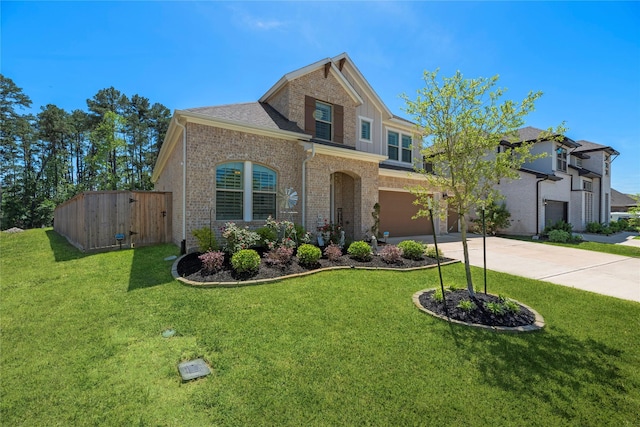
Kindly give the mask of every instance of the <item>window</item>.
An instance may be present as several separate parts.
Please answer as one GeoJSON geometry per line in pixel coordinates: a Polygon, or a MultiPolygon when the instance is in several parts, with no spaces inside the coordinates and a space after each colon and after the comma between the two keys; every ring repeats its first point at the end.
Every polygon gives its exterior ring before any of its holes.
{"type": "Polygon", "coordinates": [[[575,158],[575,166],[579,168],[581,168],[583,167],[583,163],[581,158],[575,158]]]}
{"type": "Polygon", "coordinates": [[[610,155],[606,154],[605,156],[604,165],[605,176],[609,176],[610,170],[610,155]]]}
{"type": "Polygon", "coordinates": [[[583,180],[583,190],[586,191],[592,191],[592,181],[583,180]]]}
{"type": "Polygon", "coordinates": [[[412,143],[411,137],[407,135],[402,135],[402,161],[404,162],[411,163],[412,161],[411,143],[412,143]]]}
{"type": "Polygon", "coordinates": [[[557,165],[556,168],[557,170],[565,172],[567,171],[567,150],[563,147],[558,147],[556,150],[557,165]]]}
{"type": "Polygon", "coordinates": [[[412,139],[410,135],[401,134],[398,132],[392,131],[388,131],[387,136],[388,151],[387,154],[390,160],[400,161],[406,163],[412,163],[412,139]]]}
{"type": "Polygon", "coordinates": [[[399,148],[399,133],[388,131],[388,155],[389,159],[394,160],[398,160],[399,148]]]}
{"type": "Polygon", "coordinates": [[[269,216],[276,217],[276,176],[275,172],[263,166],[257,165],[253,165],[253,183],[252,187],[253,193],[253,209],[252,216],[254,220],[258,220],[267,219],[269,216]]]}
{"type": "Polygon", "coordinates": [[[276,188],[277,180],[276,172],[266,167],[248,162],[231,162],[216,166],[216,220],[262,220],[270,216],[276,217],[276,188]],[[249,182],[247,175],[251,177],[249,182]]]}
{"type": "Polygon", "coordinates": [[[330,141],[332,138],[332,106],[328,104],[323,103],[319,101],[316,101],[316,108],[314,114],[315,122],[316,138],[322,139],[330,141]]]}
{"type": "Polygon", "coordinates": [[[243,183],[243,177],[244,167],[243,163],[228,163],[221,165],[216,168],[216,220],[243,220],[243,202],[244,198],[243,183]]]}
{"type": "Polygon", "coordinates": [[[372,142],[371,131],[371,121],[367,119],[363,118],[361,118],[360,125],[361,123],[360,130],[360,140],[368,142],[372,142]]]}

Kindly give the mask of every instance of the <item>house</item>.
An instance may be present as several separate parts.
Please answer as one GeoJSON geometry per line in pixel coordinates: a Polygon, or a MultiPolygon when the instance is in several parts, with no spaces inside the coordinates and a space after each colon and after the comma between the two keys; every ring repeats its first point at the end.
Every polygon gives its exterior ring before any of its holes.
{"type": "MultiPolygon", "coordinates": [[[[312,232],[325,223],[342,225],[348,239],[361,239],[372,231],[374,204],[380,204],[380,232],[388,231],[392,237],[431,233],[430,223],[426,218],[410,219],[417,211],[407,187],[425,182],[421,176],[413,172],[413,162],[420,157],[420,146],[414,138],[415,124],[393,114],[376,93],[347,54],[343,54],[324,59],[284,75],[257,102],[175,110],[152,176],[156,191],[172,192],[173,198],[173,241],[189,247],[196,245],[190,231],[203,227],[216,229],[231,221],[243,226],[260,227],[268,216],[292,220],[312,232]]],[[[436,220],[437,233],[457,228],[457,218],[453,215],[446,221],[436,220]]],[[[435,198],[442,196],[434,191],[435,198]]]]}
{"type": "MultiPolygon", "coordinates": [[[[607,223],[609,219],[611,208],[611,162],[620,153],[611,147],[583,140],[576,141],[564,136],[540,140],[543,130],[532,127],[524,127],[517,132],[520,140],[533,143],[531,152],[535,154],[545,153],[547,155],[524,165],[519,171],[520,180],[501,181],[498,187],[504,196],[507,208],[511,214],[511,225],[505,233],[528,235],[540,234],[545,226],[561,220],[572,224],[574,231],[583,231],[590,222],[607,223]]],[[[509,145],[505,140],[504,145],[509,145]]]]}
{"type": "Polygon", "coordinates": [[[629,195],[620,192],[612,188],[611,191],[611,212],[628,212],[630,208],[637,206],[636,200],[629,195]]]}

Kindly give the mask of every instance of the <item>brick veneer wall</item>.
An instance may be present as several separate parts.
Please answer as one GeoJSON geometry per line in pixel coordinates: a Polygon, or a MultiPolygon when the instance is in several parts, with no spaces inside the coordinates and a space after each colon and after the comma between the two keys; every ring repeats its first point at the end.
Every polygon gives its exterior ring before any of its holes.
{"type": "Polygon", "coordinates": [[[356,143],[355,139],[357,122],[356,111],[356,104],[331,72],[325,79],[323,68],[302,76],[289,82],[266,102],[290,120],[296,122],[301,129],[305,129],[305,96],[307,95],[328,103],[344,106],[344,145],[355,147],[356,143]]]}
{"type": "MultiPolygon", "coordinates": [[[[191,230],[203,227],[209,227],[211,216],[214,230],[218,230],[228,221],[215,221],[215,169],[218,164],[235,161],[249,161],[269,167],[277,172],[277,189],[291,187],[301,195],[302,160],[306,157],[303,149],[297,142],[284,140],[197,124],[189,123],[187,127],[187,144],[188,148],[187,159],[187,247],[195,246],[195,240],[191,235],[191,230]]],[[[264,221],[255,221],[248,223],[241,221],[234,221],[239,224],[257,227],[264,225],[264,221]]],[[[291,219],[295,222],[300,223],[300,212],[291,219]]],[[[278,212],[278,219],[282,219],[282,215],[278,212]]]]}
{"type": "Polygon", "coordinates": [[[183,180],[182,156],[182,131],[177,136],[179,142],[175,146],[171,153],[163,171],[157,182],[154,184],[154,191],[166,191],[172,193],[172,242],[179,246],[182,239],[182,220],[183,216],[182,203],[182,184],[183,180]]]}

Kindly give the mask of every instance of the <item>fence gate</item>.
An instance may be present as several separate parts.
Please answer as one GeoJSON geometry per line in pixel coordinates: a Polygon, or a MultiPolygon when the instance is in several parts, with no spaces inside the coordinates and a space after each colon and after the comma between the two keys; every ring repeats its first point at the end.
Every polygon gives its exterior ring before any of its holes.
{"type": "Polygon", "coordinates": [[[128,203],[130,220],[129,231],[130,241],[135,245],[140,246],[147,245],[159,242],[166,242],[168,236],[171,237],[170,222],[171,214],[169,205],[171,200],[166,197],[157,197],[157,193],[139,193],[132,193],[128,203]]]}

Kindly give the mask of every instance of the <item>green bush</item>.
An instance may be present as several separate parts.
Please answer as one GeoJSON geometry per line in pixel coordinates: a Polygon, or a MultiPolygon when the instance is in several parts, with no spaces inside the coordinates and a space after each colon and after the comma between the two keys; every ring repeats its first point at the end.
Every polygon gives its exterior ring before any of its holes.
{"type": "Polygon", "coordinates": [[[402,256],[405,258],[415,260],[420,260],[424,257],[425,250],[424,246],[420,243],[413,240],[406,240],[399,243],[398,246],[402,251],[402,256]]]}
{"type": "MultiPolygon", "coordinates": [[[[485,209],[485,229],[487,234],[496,235],[499,230],[508,228],[510,225],[509,219],[511,215],[507,209],[505,202],[499,205],[493,202],[485,209]]],[[[477,218],[473,220],[474,226],[474,232],[482,234],[482,212],[479,208],[476,212],[477,218]]]]}
{"type": "Polygon", "coordinates": [[[371,248],[367,242],[361,241],[354,241],[348,248],[347,253],[353,258],[360,261],[366,262],[372,260],[372,252],[371,248]]]}
{"type": "Polygon", "coordinates": [[[198,246],[199,251],[203,253],[210,251],[214,251],[218,249],[218,247],[214,233],[211,229],[207,227],[202,228],[193,230],[192,234],[196,239],[198,246]]]}
{"type": "Polygon", "coordinates": [[[468,312],[472,311],[476,309],[476,305],[470,300],[463,300],[458,303],[457,307],[466,312],[468,312]]]}
{"type": "Polygon", "coordinates": [[[261,260],[259,254],[255,250],[251,249],[242,249],[237,252],[232,256],[231,261],[232,266],[235,272],[240,273],[255,273],[258,271],[261,260]]]}
{"type": "Polygon", "coordinates": [[[304,244],[299,246],[297,252],[297,256],[300,264],[306,266],[315,266],[322,255],[321,249],[316,246],[309,244],[304,244]]]}
{"type": "Polygon", "coordinates": [[[573,230],[573,225],[562,220],[560,220],[553,224],[546,226],[542,233],[542,235],[546,237],[549,233],[550,232],[554,230],[561,230],[571,234],[573,230]]]}
{"type": "Polygon", "coordinates": [[[597,222],[591,222],[586,224],[586,231],[589,233],[602,233],[603,227],[603,225],[597,222]]]}
{"type": "Polygon", "coordinates": [[[270,227],[264,226],[265,227],[258,228],[255,232],[259,235],[260,239],[258,244],[262,247],[267,247],[269,242],[274,242],[278,239],[277,230],[270,227]]]}
{"type": "Polygon", "coordinates": [[[435,246],[427,246],[425,253],[427,257],[437,259],[441,259],[445,256],[444,255],[441,249],[438,249],[437,254],[435,246]]]}
{"type": "Polygon", "coordinates": [[[571,234],[563,230],[552,230],[548,233],[548,237],[549,241],[554,242],[564,243],[568,242],[571,238],[571,234]]]}

